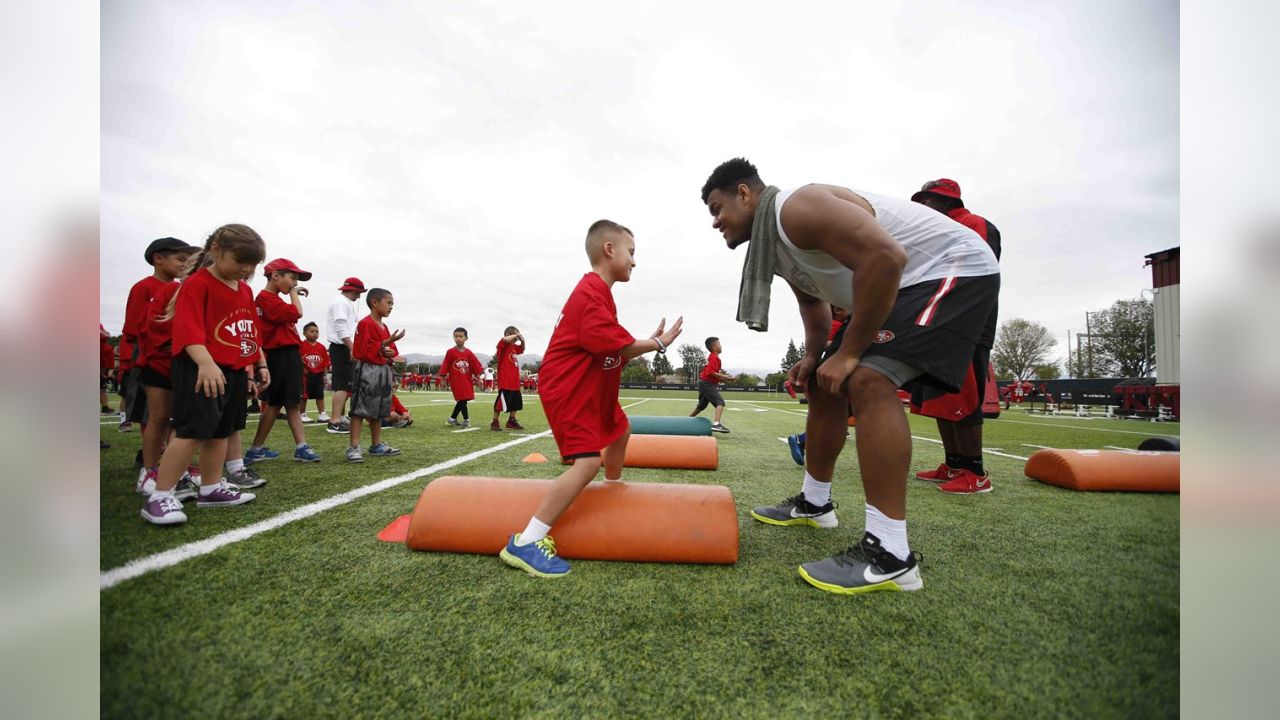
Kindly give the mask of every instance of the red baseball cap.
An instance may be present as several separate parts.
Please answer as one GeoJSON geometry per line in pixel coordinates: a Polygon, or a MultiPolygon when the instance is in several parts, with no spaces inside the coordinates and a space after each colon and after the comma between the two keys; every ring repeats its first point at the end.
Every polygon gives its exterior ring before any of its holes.
{"type": "Polygon", "coordinates": [[[929,193],[959,200],[961,199],[961,190],[959,185],[956,181],[949,179],[943,178],[936,180],[928,181],[922,186],[921,190],[912,196],[910,200],[918,202],[924,193],[929,193]]]}
{"type": "Polygon", "coordinates": [[[280,271],[288,271],[293,272],[298,275],[299,280],[304,281],[310,280],[312,276],[311,272],[299,269],[291,260],[284,258],[278,258],[269,262],[264,269],[264,275],[269,278],[273,272],[280,271]]]}
{"type": "Polygon", "coordinates": [[[358,293],[363,293],[367,291],[363,283],[359,278],[353,277],[348,277],[344,282],[343,286],[339,288],[339,292],[354,291],[358,293]]]}

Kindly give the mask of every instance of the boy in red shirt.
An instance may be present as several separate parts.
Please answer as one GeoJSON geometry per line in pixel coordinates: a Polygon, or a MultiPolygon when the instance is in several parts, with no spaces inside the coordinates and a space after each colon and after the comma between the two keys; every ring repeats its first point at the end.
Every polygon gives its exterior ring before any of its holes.
{"type": "Polygon", "coordinates": [[[456,404],[446,424],[453,426],[470,427],[467,403],[475,397],[473,379],[480,376],[482,366],[478,359],[465,345],[469,336],[466,328],[458,327],[452,332],[455,345],[446,352],[440,371],[441,377],[448,375],[448,382],[456,404]],[[456,418],[460,413],[463,419],[461,425],[456,418]]]}
{"type": "MultiPolygon", "coordinates": [[[[325,385],[324,376],[331,363],[327,349],[318,342],[319,331],[316,322],[309,322],[304,327],[304,340],[298,348],[305,372],[305,397],[303,407],[305,412],[305,400],[315,400],[318,415],[317,422],[328,422],[329,418],[324,409],[324,393],[325,385]]],[[[312,421],[304,413],[301,418],[305,422],[312,421]]]]}
{"type": "Polygon", "coordinates": [[[502,431],[499,419],[501,412],[510,413],[505,427],[522,431],[523,427],[517,420],[516,413],[523,409],[520,372],[517,356],[525,351],[525,341],[518,329],[513,326],[508,326],[496,348],[498,396],[495,401],[491,430],[502,431]]]}
{"type": "Polygon", "coordinates": [[[369,421],[371,436],[370,456],[398,456],[401,451],[381,441],[381,420],[389,415],[391,410],[394,382],[390,361],[399,351],[394,343],[405,336],[403,329],[391,332],[382,320],[392,312],[394,301],[391,291],[380,288],[372,288],[365,298],[371,314],[360,321],[356,328],[351,356],[356,365],[353,370],[350,415],[350,445],[346,453],[347,461],[355,463],[363,462],[364,457],[360,449],[361,419],[369,421]]]}
{"type": "Polygon", "coordinates": [[[401,402],[398,397],[393,394],[391,400],[391,410],[388,416],[383,420],[383,427],[405,428],[413,424],[413,420],[409,411],[401,402]]]}
{"type": "Polygon", "coordinates": [[[630,435],[629,422],[618,401],[621,371],[630,359],[653,350],[662,353],[681,333],[682,317],[667,331],[664,319],[650,338],[638,341],[619,325],[611,288],[615,282],[628,282],[634,265],[634,237],[627,228],[605,219],[593,224],[587,234],[586,249],[593,271],[583,276],[566,303],[557,322],[540,371],[544,411],[562,457],[574,464],[556,479],[523,532],[512,534],[499,556],[505,563],[538,577],[560,577],[570,572],[569,564],[557,556],[549,530],[601,467],[603,451],[606,481],[620,479],[626,446],[630,435]]]}
{"type": "Polygon", "coordinates": [[[707,363],[699,374],[698,391],[699,395],[695,410],[691,412],[690,417],[698,416],[709,405],[714,407],[714,422],[712,426],[712,432],[729,433],[729,429],[720,424],[725,405],[718,388],[718,383],[733,380],[732,376],[723,372],[720,357],[722,347],[719,338],[710,337],[705,340],[705,345],[710,354],[707,363]]]}
{"type": "Polygon", "coordinates": [[[285,411],[287,422],[295,443],[294,460],[301,462],[320,462],[320,457],[306,441],[301,415],[304,371],[300,351],[301,340],[295,324],[302,316],[301,298],[307,295],[306,289],[298,286],[299,282],[309,280],[313,274],[299,268],[291,260],[279,258],[269,262],[263,270],[268,282],[256,299],[258,319],[268,366],[273,381],[267,392],[260,397],[262,412],[253,443],[244,456],[245,465],[278,458],[279,454],[266,447],[265,442],[281,409],[285,411]],[[288,293],[289,303],[280,298],[280,293],[288,293]]]}
{"type": "Polygon", "coordinates": [[[147,310],[157,293],[167,285],[174,283],[185,271],[190,254],[201,249],[175,238],[167,237],[152,241],[144,252],[144,261],[153,268],[152,273],[132,285],[127,298],[122,342],[121,367],[131,369],[124,377],[122,410],[125,414],[119,428],[123,432],[132,431],[131,422],[147,422],[147,403],[144,395],[138,392],[138,376],[146,353],[147,310]]]}
{"type": "Polygon", "coordinates": [[[250,276],[265,254],[265,244],[256,232],[244,225],[226,225],[213,232],[194,262],[195,271],[182,283],[169,307],[172,314],[172,354],[171,380],[174,398],[172,415],[175,435],[160,460],[155,486],[140,514],[146,521],[160,525],[183,523],[188,519],[173,491],[196,451],[200,450],[201,480],[198,507],[237,506],[255,499],[252,493],[242,493],[222,480],[222,468],[229,436],[245,427],[247,396],[252,379],[245,369],[255,365],[259,388],[269,387],[270,378],[260,344],[251,289],[242,279],[250,276]]]}

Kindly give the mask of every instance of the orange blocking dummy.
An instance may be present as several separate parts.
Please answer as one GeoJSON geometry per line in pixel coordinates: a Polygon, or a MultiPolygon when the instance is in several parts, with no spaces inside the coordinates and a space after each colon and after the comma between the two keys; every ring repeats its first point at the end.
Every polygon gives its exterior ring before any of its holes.
{"type": "Polygon", "coordinates": [[[1025,473],[1027,477],[1050,484],[1079,491],[1110,491],[1179,493],[1180,487],[1180,454],[1167,452],[1043,449],[1033,454],[1026,464],[1025,473]]]}
{"type": "MultiPolygon", "coordinates": [[[[599,560],[707,564],[734,564],[738,556],[738,518],[732,494],[726,486],[715,486],[592,481],[555,524],[556,549],[562,557],[599,560]]],[[[504,547],[510,534],[522,528],[552,484],[548,480],[447,476],[431,482],[422,492],[410,520],[406,544],[410,549],[495,555],[504,547]]]]}

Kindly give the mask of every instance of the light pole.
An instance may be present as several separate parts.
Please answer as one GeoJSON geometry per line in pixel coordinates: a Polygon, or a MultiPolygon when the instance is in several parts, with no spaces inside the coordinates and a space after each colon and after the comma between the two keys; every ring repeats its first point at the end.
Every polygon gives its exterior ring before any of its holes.
{"type": "MultiPolygon", "coordinates": [[[[1144,328],[1143,336],[1144,354],[1143,360],[1145,376],[1150,376],[1151,356],[1149,352],[1148,334],[1144,328]]],[[[1151,293],[1152,310],[1151,329],[1152,334],[1154,334],[1154,301],[1159,289],[1151,289],[1145,288],[1140,291],[1140,298],[1146,293],[1151,293]]]]}

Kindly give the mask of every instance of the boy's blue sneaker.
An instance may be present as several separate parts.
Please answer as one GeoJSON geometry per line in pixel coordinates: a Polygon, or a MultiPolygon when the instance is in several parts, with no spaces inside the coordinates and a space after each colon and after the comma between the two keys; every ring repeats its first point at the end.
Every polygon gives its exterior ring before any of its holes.
{"type": "Polygon", "coordinates": [[[516,545],[519,533],[511,535],[506,546],[500,553],[500,557],[507,565],[523,570],[534,577],[552,578],[561,577],[569,573],[571,565],[557,556],[553,540],[550,536],[526,545],[516,545]]]}
{"type": "Polygon", "coordinates": [[[373,456],[395,456],[401,454],[401,450],[393,447],[384,442],[383,442],[370,446],[369,450],[369,454],[373,456]]]}
{"type": "Polygon", "coordinates": [[[805,432],[800,434],[790,435],[787,440],[793,460],[799,465],[803,467],[805,463],[806,437],[805,432]]]}
{"type": "Polygon", "coordinates": [[[251,447],[245,451],[244,458],[244,463],[247,465],[257,462],[272,460],[279,458],[279,453],[271,450],[265,446],[257,450],[251,447]]]}
{"type": "Polygon", "coordinates": [[[309,444],[304,444],[294,450],[294,461],[305,462],[321,462],[320,456],[313,450],[309,444]]]}

